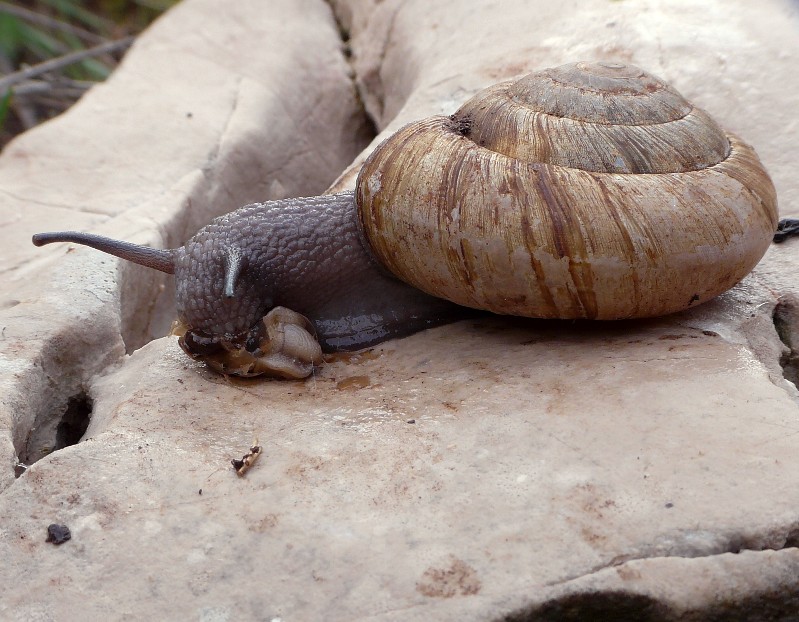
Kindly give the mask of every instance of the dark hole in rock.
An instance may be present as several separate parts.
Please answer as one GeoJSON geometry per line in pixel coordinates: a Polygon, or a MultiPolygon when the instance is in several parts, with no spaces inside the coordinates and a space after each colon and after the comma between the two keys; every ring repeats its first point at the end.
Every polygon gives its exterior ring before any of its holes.
{"type": "MultiPolygon", "coordinates": [[[[69,398],[63,411],[46,413],[37,417],[36,423],[29,433],[23,450],[19,455],[19,463],[28,466],[53,452],[78,443],[85,433],[87,429],[91,418],[93,403],[88,394],[82,392],[69,398]]],[[[23,473],[25,469],[14,469],[17,477],[23,473]]]]}
{"type": "Polygon", "coordinates": [[[783,377],[799,388],[799,353],[797,349],[799,345],[799,315],[797,311],[799,307],[794,301],[782,300],[775,307],[772,318],[776,331],[781,341],[788,349],[780,358],[779,363],[783,370],[783,377]]]}
{"type": "Polygon", "coordinates": [[[88,427],[90,421],[92,410],[92,401],[87,395],[81,394],[70,399],[67,405],[67,408],[56,429],[56,440],[54,450],[58,450],[78,443],[85,433],[88,427]]]}

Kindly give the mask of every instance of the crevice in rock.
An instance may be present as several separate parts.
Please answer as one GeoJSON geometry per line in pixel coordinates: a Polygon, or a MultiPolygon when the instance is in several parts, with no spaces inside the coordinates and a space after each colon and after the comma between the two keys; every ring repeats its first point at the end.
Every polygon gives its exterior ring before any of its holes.
{"type": "Polygon", "coordinates": [[[541,604],[521,610],[500,618],[500,622],[603,622],[611,620],[621,622],[796,622],[796,591],[785,585],[785,589],[775,588],[747,593],[743,591],[737,596],[715,597],[697,605],[685,607],[668,599],[626,590],[591,590],[563,595],[541,604]]]}
{"type": "Polygon", "coordinates": [[[795,300],[787,298],[781,298],[775,306],[772,315],[772,320],[779,339],[786,347],[780,357],[779,364],[782,369],[783,377],[795,386],[799,387],[799,305],[795,300]]]}
{"type": "MultiPolygon", "coordinates": [[[[631,562],[647,561],[671,558],[694,559],[709,558],[727,554],[756,553],[767,551],[779,551],[799,547],[799,515],[793,521],[762,531],[721,533],[708,530],[685,530],[674,533],[665,533],[650,543],[640,546],[627,553],[618,555],[606,562],[573,575],[546,584],[547,588],[562,587],[612,569],[619,569],[631,562]]],[[[515,622],[529,619],[525,618],[507,618],[507,622],[515,622]]],[[[529,618],[531,620],[548,620],[551,618],[529,618]]],[[[556,618],[552,620],[570,620],[573,618],[556,618]]]]}
{"type": "Polygon", "coordinates": [[[120,330],[126,353],[131,354],[151,341],[168,335],[173,321],[177,317],[174,297],[175,285],[174,275],[166,275],[147,268],[122,261],[119,267],[118,276],[120,284],[120,299],[119,304],[121,319],[120,330]]]}
{"type": "Polygon", "coordinates": [[[652,584],[642,579],[641,566],[626,566],[630,562],[649,562],[671,558],[704,559],[731,554],[773,552],[799,547],[799,519],[788,525],[762,534],[733,534],[706,551],[679,551],[665,556],[656,542],[648,551],[639,551],[634,555],[618,556],[609,563],[592,569],[582,574],[546,585],[561,592],[545,602],[522,608],[498,619],[502,622],[565,622],[613,620],[624,621],[662,622],[709,621],[794,621],[799,594],[792,583],[791,589],[769,588],[753,588],[752,592],[733,590],[723,597],[717,596],[683,609],[683,601],[670,599],[667,593],[660,590],[652,592],[652,584]],[[622,581],[632,580],[630,590],[609,585],[590,587],[594,577],[600,582],[609,579],[608,571],[615,572],[622,581]]]}
{"type": "Polygon", "coordinates": [[[341,44],[341,52],[350,69],[349,76],[356,99],[358,110],[365,132],[369,139],[366,144],[376,137],[379,132],[376,120],[367,110],[361,89],[359,87],[357,70],[353,61],[353,53],[349,20],[344,18],[339,12],[340,8],[334,0],[324,0],[329,7],[337,28],[341,44]]]}
{"type": "Polygon", "coordinates": [[[349,61],[352,56],[352,50],[350,44],[350,26],[340,14],[338,8],[333,0],[325,0],[325,2],[329,7],[336,24],[337,28],[342,44],[342,52],[345,58],[349,61]]]}
{"type": "MultiPolygon", "coordinates": [[[[168,335],[172,322],[176,317],[174,297],[175,282],[174,278],[134,264],[121,262],[119,272],[120,286],[121,332],[127,354],[131,354],[153,340],[168,335]]],[[[255,195],[246,200],[228,201],[230,197],[224,196],[224,200],[211,200],[212,192],[207,185],[219,184],[219,180],[207,181],[215,177],[224,177],[223,173],[210,174],[218,165],[220,146],[218,142],[207,156],[207,167],[203,171],[206,184],[193,189],[186,198],[181,208],[166,221],[157,223],[166,249],[180,246],[213,218],[252,202],[269,200],[276,197],[255,195]]],[[[371,142],[377,133],[374,121],[367,112],[356,83],[349,42],[349,28],[339,19],[331,0],[325,0],[330,8],[341,44],[339,49],[349,69],[346,75],[354,98],[350,120],[342,126],[342,130],[354,138],[355,152],[345,155],[354,157],[371,142]]],[[[305,196],[319,193],[336,179],[319,177],[313,181],[314,187],[301,190],[293,189],[288,195],[305,196]]],[[[225,127],[220,132],[221,138],[227,134],[238,105],[238,93],[231,106],[225,127]]],[[[190,183],[188,179],[178,180],[178,184],[190,183]]],[[[254,150],[253,158],[260,154],[254,150]]],[[[343,171],[335,171],[336,176],[343,171]]]]}
{"type": "Polygon", "coordinates": [[[500,622],[603,622],[611,620],[618,622],[655,622],[669,619],[668,608],[650,596],[617,590],[570,594],[547,602],[531,610],[518,612],[502,618],[500,622]]]}
{"type": "Polygon", "coordinates": [[[93,400],[84,389],[60,404],[60,408],[55,407],[44,411],[39,414],[24,440],[23,447],[17,448],[18,462],[15,466],[15,476],[19,477],[30,465],[58,450],[77,444],[86,432],[91,418],[93,407],[93,400]]]}

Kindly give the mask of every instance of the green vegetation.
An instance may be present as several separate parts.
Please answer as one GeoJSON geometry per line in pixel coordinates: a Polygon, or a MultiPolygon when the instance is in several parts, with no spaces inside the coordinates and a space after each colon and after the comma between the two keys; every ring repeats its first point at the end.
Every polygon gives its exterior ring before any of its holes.
{"type": "Polygon", "coordinates": [[[71,105],[95,82],[104,80],[113,70],[134,37],[166,9],[175,4],[178,0],[20,0],[12,2],[0,0],[0,148],[18,133],[60,113],[71,105]]]}

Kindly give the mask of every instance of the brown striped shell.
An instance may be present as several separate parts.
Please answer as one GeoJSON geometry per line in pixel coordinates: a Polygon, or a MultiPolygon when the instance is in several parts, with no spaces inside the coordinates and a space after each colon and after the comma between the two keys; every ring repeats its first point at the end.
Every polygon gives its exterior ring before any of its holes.
{"type": "Polygon", "coordinates": [[[357,194],[362,230],[377,259],[399,278],[424,291],[462,305],[498,313],[533,317],[614,319],[663,315],[706,301],[735,285],[756,265],[770,244],[778,219],[774,186],[751,147],[721,129],[707,114],[686,101],[669,85],[633,66],[611,63],[577,63],[550,69],[490,87],[466,102],[452,117],[433,117],[405,126],[378,147],[360,171],[357,194]]]}

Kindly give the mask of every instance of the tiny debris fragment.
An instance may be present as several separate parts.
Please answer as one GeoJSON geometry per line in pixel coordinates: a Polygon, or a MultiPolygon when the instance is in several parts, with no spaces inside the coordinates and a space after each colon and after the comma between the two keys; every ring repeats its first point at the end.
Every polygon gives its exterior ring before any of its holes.
{"type": "Polygon", "coordinates": [[[59,545],[71,539],[71,534],[70,530],[66,525],[50,524],[47,529],[48,536],[47,537],[46,542],[51,542],[55,545],[59,545]]]}
{"type": "Polygon", "coordinates": [[[256,443],[250,449],[248,453],[243,456],[240,460],[234,459],[231,462],[238,476],[243,476],[254,464],[262,452],[262,447],[256,443]]]}

